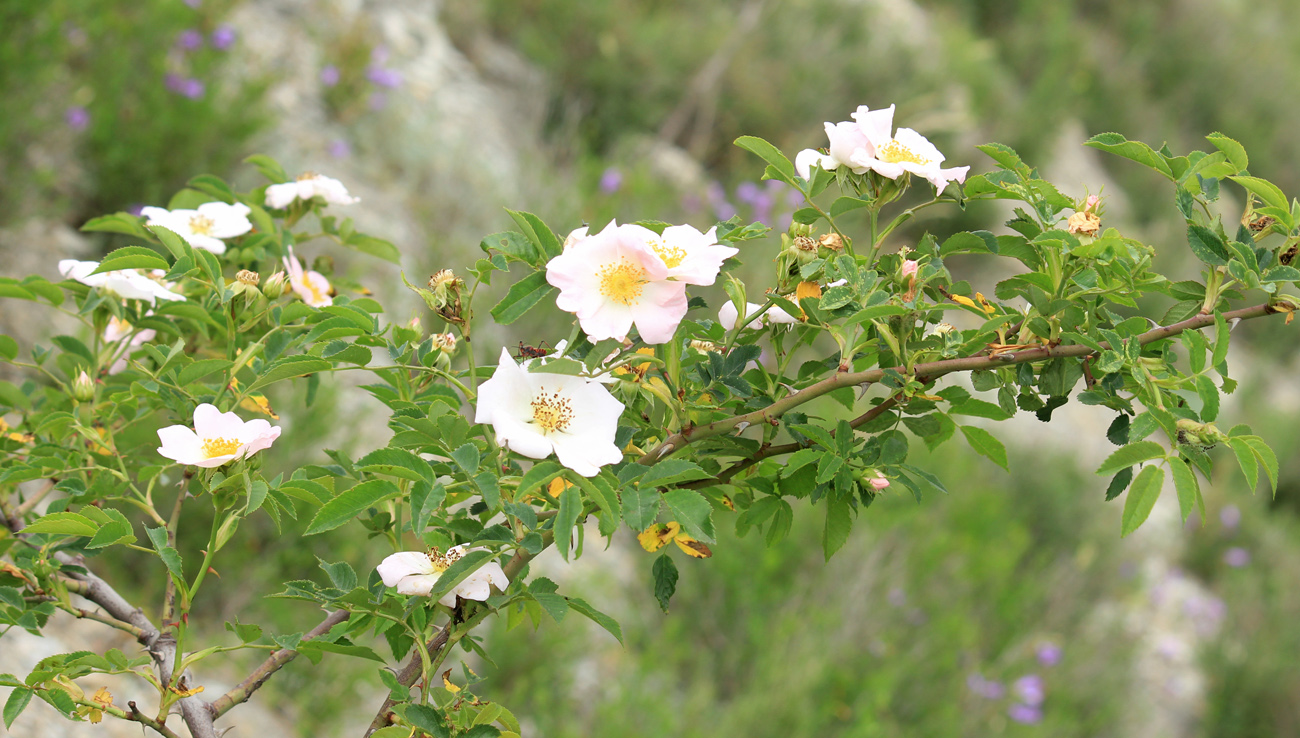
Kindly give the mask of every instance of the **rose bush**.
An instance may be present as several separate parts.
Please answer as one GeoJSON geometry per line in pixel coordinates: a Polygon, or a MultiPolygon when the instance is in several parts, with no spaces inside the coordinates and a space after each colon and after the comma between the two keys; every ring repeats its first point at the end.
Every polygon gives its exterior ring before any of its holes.
{"type": "Polygon", "coordinates": [[[734,219],[701,230],[653,221],[576,230],[564,241],[534,214],[510,212],[518,230],[489,235],[475,264],[440,271],[414,290],[430,310],[424,321],[392,322],[369,292],[332,285],[327,258],[308,271],[298,256],[341,247],[400,263],[401,251],[332,214],[331,207],[355,202],[340,182],[317,176],[293,180],[270,158],[251,158],[269,183],[244,193],[209,175],[194,178],[164,218],[117,213],[90,221],[84,229],[125,234],[135,242],[93,262],[59,264],[63,283],[32,276],[0,278],[0,296],[48,305],[80,320],[85,328],[21,355],[16,341],[0,335],[0,358],[27,374],[22,384],[0,382],[0,514],[0,621],[38,634],[57,610],[124,631],[140,642],[141,653],[77,651],[44,659],[29,675],[0,675],[12,691],[3,711],[8,724],[37,697],[73,720],[111,716],[172,736],[182,721],[193,736],[212,738],[235,719],[226,715],[299,654],[405,662],[377,673],[389,691],[368,731],[385,736],[518,735],[519,723],[507,708],[472,695],[469,671],[458,685],[446,665],[455,646],[487,656],[473,629],[494,614],[513,626],[582,615],[622,639],[617,622],[529,570],[529,562],[552,545],[563,560],[582,555],[588,530],[612,538],[626,525],[654,559],[654,596],[666,612],[680,575],[670,551],[708,559],[719,523],[778,542],[789,533],[797,502],[824,518],[820,545],[829,559],[879,495],[945,490],[943,479],[908,460],[914,439],[933,449],[959,436],[977,454],[1008,468],[1006,449],[985,426],[1024,411],[1046,421],[1068,401],[1114,416],[1106,436],[1119,447],[1096,472],[1110,478],[1107,500],[1124,495],[1121,535],[1141,526],[1170,474],[1183,516],[1205,513],[1198,478],[1229,453],[1253,490],[1261,470],[1276,490],[1278,463],[1269,446],[1243,426],[1216,428],[1221,393],[1233,391],[1226,354],[1234,322],[1295,312],[1300,206],[1267,181],[1250,176],[1245,149],[1220,133],[1207,137],[1215,151],[1179,155],[1105,133],[1087,143],[1147,166],[1169,180],[1202,279],[1173,281],[1152,269],[1153,247],[1104,226],[1100,201],[1068,199],[1004,145],[980,146],[996,167],[982,174],[939,167],[944,158],[918,133],[892,128],[893,108],[855,113],[856,129],[827,125],[832,150],[789,158],[760,138],[736,140],[766,162],[766,174],[804,194],[767,284],[744,284],[731,269],[769,229],[734,219]],[[321,572],[288,572],[280,597],[310,602],[324,613],[316,626],[286,635],[239,621],[225,624],[240,645],[204,645],[202,584],[250,516],[266,516],[292,541],[334,530],[381,538],[393,553],[380,561],[321,561],[321,572]],[[288,383],[306,390],[282,409],[288,429],[328,376],[364,371],[363,390],[387,408],[390,439],[357,457],[328,450],[329,460],[271,476],[265,467],[281,428],[249,415],[273,416],[266,393],[288,383]],[[1007,236],[979,231],[927,236],[890,254],[882,246],[921,209],[996,200],[1016,202],[1007,236]],[[553,300],[569,331],[548,349],[519,343],[519,360],[473,331],[484,315],[507,327],[553,300]],[[116,546],[147,554],[164,586],[157,608],[142,609],[96,558],[116,546]],[[268,653],[246,679],[221,695],[201,691],[208,660],[244,648],[268,653]],[[158,693],[156,705],[122,704],[102,689],[89,699],[74,680],[102,673],[134,674],[158,693]],[[974,286],[950,271],[947,260],[957,253],[1013,262],[1013,277],[974,286]],[[1244,188],[1247,207],[1239,224],[1210,215],[1223,182],[1244,188]],[[493,279],[511,281],[504,298],[485,312],[474,298],[493,279]],[[934,185],[933,196],[901,209],[913,174],[934,185]],[[217,227],[232,212],[248,219],[250,229],[217,227]],[[499,357],[495,370],[480,365],[475,346],[499,357]],[[967,372],[977,395],[943,377],[967,372]],[[197,536],[198,562],[176,543],[197,536]],[[1158,317],[1140,307],[1166,302],[1158,317]]]}

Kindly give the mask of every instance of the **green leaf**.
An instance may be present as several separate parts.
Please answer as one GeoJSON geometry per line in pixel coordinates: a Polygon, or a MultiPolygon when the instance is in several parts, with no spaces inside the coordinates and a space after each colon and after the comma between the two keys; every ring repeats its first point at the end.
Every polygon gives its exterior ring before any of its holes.
{"type": "Polygon", "coordinates": [[[988,458],[1009,472],[1008,458],[1004,445],[989,432],[981,428],[973,426],[959,426],[969,445],[978,453],[988,458]]]}
{"type": "Polygon", "coordinates": [[[111,251],[101,262],[92,274],[99,274],[111,271],[127,269],[170,269],[170,264],[154,250],[146,247],[136,246],[128,246],[111,251]]]}
{"type": "Polygon", "coordinates": [[[1300,282],[1300,269],[1290,266],[1281,265],[1269,269],[1261,278],[1261,282],[1300,282]]]}
{"type": "Polygon", "coordinates": [[[326,572],[334,587],[346,592],[355,588],[358,583],[358,578],[352,567],[345,561],[329,563],[317,557],[318,562],[322,570],[326,572]]]}
{"type": "Polygon", "coordinates": [[[1215,343],[1211,360],[1212,366],[1218,367],[1225,362],[1228,354],[1230,343],[1230,327],[1221,312],[1216,311],[1214,316],[1215,322],[1215,343]]]}
{"type": "Polygon", "coordinates": [[[786,182],[797,187],[795,168],[789,159],[776,147],[762,138],[751,136],[742,136],[734,140],[735,145],[757,155],[771,166],[781,177],[786,182]]]}
{"type": "Polygon", "coordinates": [[[1248,445],[1260,463],[1264,467],[1266,475],[1270,482],[1274,496],[1276,496],[1278,483],[1279,467],[1276,455],[1263,439],[1257,436],[1242,436],[1238,439],[1248,445]]]}
{"type": "Polygon", "coordinates": [[[434,483],[434,474],[428,462],[416,454],[404,449],[389,447],[385,447],[376,450],[357,460],[354,466],[357,471],[389,475],[413,481],[424,481],[434,483]]]}
{"type": "Polygon", "coordinates": [[[1208,376],[1201,374],[1195,376],[1194,383],[1198,394],[1202,402],[1202,409],[1200,414],[1202,422],[1213,422],[1217,417],[1220,405],[1219,389],[1208,376]]]}
{"type": "Polygon", "coordinates": [[[1105,499],[1108,502],[1116,498],[1127,489],[1133,478],[1133,467],[1126,467],[1114,476],[1109,484],[1106,492],[1105,499]]]}
{"type": "MultiPolygon", "coordinates": [[[[832,204],[830,211],[831,217],[838,217],[843,214],[870,205],[871,201],[848,196],[844,196],[836,199],[832,204]]],[[[815,214],[820,215],[815,209],[810,208],[815,214]]]]}
{"type": "Polygon", "coordinates": [[[657,558],[653,565],[652,572],[654,583],[654,593],[664,614],[669,612],[669,603],[675,591],[679,575],[675,563],[665,552],[657,558]]]}
{"type": "Polygon", "coordinates": [[[953,414],[964,415],[986,418],[999,421],[1006,420],[1011,416],[1000,407],[986,401],[974,398],[969,398],[951,406],[949,412],[953,414]]]}
{"type": "Polygon", "coordinates": [[[644,487],[665,487],[687,481],[707,478],[711,476],[695,463],[680,459],[667,459],[654,464],[640,479],[640,485],[644,487]]]}
{"type": "Polygon", "coordinates": [[[1230,258],[1226,245],[1220,237],[1212,231],[1199,225],[1189,224],[1187,231],[1188,244],[1193,253],[1205,264],[1215,266],[1226,266],[1230,258]]]}
{"type": "Polygon", "coordinates": [[[9,361],[15,360],[19,352],[19,348],[17,342],[12,338],[6,335],[0,334],[0,356],[9,361]]]}
{"type": "Polygon", "coordinates": [[[514,211],[507,209],[507,212],[525,234],[548,260],[562,253],[562,243],[546,224],[537,216],[531,213],[523,211],[514,211]]]}
{"type": "Polygon", "coordinates": [[[564,467],[555,462],[549,461],[540,461],[533,465],[521,478],[516,493],[516,499],[520,499],[540,485],[547,483],[564,472],[564,467]]]}
{"type": "Polygon", "coordinates": [[[1284,194],[1277,186],[1265,179],[1248,176],[1230,176],[1229,178],[1260,198],[1265,205],[1289,211],[1289,205],[1284,194]]]}
{"type": "Polygon", "coordinates": [[[537,271],[514,283],[504,297],[490,311],[491,315],[499,324],[508,325],[522,317],[538,304],[555,292],[555,288],[548,283],[545,271],[537,271]]]}
{"type": "Polygon", "coordinates": [[[478,471],[480,464],[480,454],[478,448],[472,443],[466,443],[458,448],[450,454],[453,460],[462,471],[469,475],[473,475],[478,471]]]}
{"type": "Polygon", "coordinates": [[[1171,180],[1175,179],[1168,163],[1161,156],[1145,143],[1130,141],[1118,133],[1109,132],[1096,135],[1087,141],[1085,145],[1105,151],[1135,161],[1159,172],[1171,180]]]}
{"type": "Polygon", "coordinates": [[[333,643],[321,640],[302,641],[296,650],[311,658],[312,652],[324,652],[350,656],[378,662],[384,664],[385,660],[370,648],[353,644],[339,643],[333,643]]]}
{"type": "Polygon", "coordinates": [[[677,488],[669,491],[663,495],[663,499],[674,520],[679,523],[686,532],[693,537],[708,543],[715,542],[715,532],[711,517],[712,507],[704,497],[694,490],[677,488]]]}
{"type": "Polygon", "coordinates": [[[120,212],[113,214],[107,215],[91,219],[80,228],[81,231],[96,232],[106,232],[119,233],[142,238],[149,238],[149,233],[141,223],[141,218],[126,212],[120,212]]]}
{"type": "Polygon", "coordinates": [[[1182,519],[1185,522],[1197,504],[1201,494],[1195,474],[1190,465],[1181,459],[1171,457],[1170,466],[1175,487],[1178,497],[1182,519]]]}
{"type": "Polygon", "coordinates": [[[291,378],[328,370],[332,368],[332,363],[323,359],[307,355],[290,355],[277,360],[259,377],[244,390],[243,394],[247,396],[257,390],[274,383],[291,378]]]}
{"type": "Polygon", "coordinates": [[[254,154],[242,160],[246,163],[252,164],[266,179],[273,183],[283,183],[293,180],[278,162],[274,159],[268,156],[260,154],[254,154]]]}
{"type": "Polygon", "coordinates": [[[401,252],[395,245],[388,241],[379,238],[358,233],[354,233],[343,241],[344,245],[357,251],[368,254],[395,264],[401,264],[401,252]]]}
{"type": "Polygon", "coordinates": [[[1118,449],[1109,456],[1096,471],[1096,475],[1109,475],[1139,463],[1153,459],[1165,457],[1166,453],[1164,448],[1158,443],[1154,441],[1139,441],[1124,446],[1118,449]]]}
{"type": "Polygon", "coordinates": [[[1223,152],[1238,172],[1248,169],[1249,161],[1245,147],[1235,140],[1219,132],[1215,132],[1205,137],[1210,143],[1223,152]]]}
{"type": "Polygon", "coordinates": [[[11,728],[14,722],[27,706],[30,702],[34,694],[34,690],[24,687],[14,688],[10,694],[5,704],[3,711],[3,717],[6,729],[11,728]]]}
{"type": "Polygon", "coordinates": [[[369,508],[388,498],[400,496],[401,492],[396,485],[387,480],[370,480],[356,485],[326,503],[314,516],[304,535],[313,535],[339,527],[358,516],[369,508]]]}
{"type": "Polygon", "coordinates": [[[601,535],[608,536],[613,534],[618,528],[618,523],[621,517],[621,507],[618,495],[614,488],[604,477],[598,476],[590,478],[575,476],[576,482],[583,490],[591,500],[597,504],[600,510],[599,521],[599,531],[601,535]]]}
{"type": "Polygon", "coordinates": [[[202,359],[193,362],[180,370],[176,376],[176,384],[183,388],[187,388],[202,379],[218,371],[225,371],[233,365],[231,361],[224,359],[202,359]]]}
{"type": "Polygon", "coordinates": [[[585,601],[575,597],[571,597],[567,599],[571,608],[599,625],[616,638],[622,645],[623,637],[620,625],[615,619],[597,610],[585,601]]]}
{"type": "Polygon", "coordinates": [[[130,522],[120,511],[110,508],[105,508],[101,512],[107,520],[103,523],[90,542],[85,545],[90,549],[96,549],[118,544],[133,543],[137,540],[130,522]]]}
{"type": "Polygon", "coordinates": [[[623,518],[635,532],[640,533],[654,523],[659,513],[660,494],[652,488],[625,487],[622,492],[623,518]]]}
{"type": "Polygon", "coordinates": [[[850,507],[847,497],[835,495],[827,500],[827,509],[823,537],[824,556],[827,561],[841,548],[847,540],[853,524],[850,507]]]}
{"type": "Polygon", "coordinates": [[[70,512],[54,512],[45,515],[23,529],[23,533],[35,533],[75,536],[94,536],[99,530],[100,526],[85,516],[70,512]]]}
{"type": "Polygon", "coordinates": [[[407,704],[401,708],[406,721],[435,738],[449,738],[450,734],[444,722],[443,715],[431,706],[416,704],[407,704]]]}
{"type": "Polygon", "coordinates": [[[569,558],[572,530],[576,524],[583,508],[582,500],[577,487],[566,487],[559,496],[559,504],[558,513],[554,522],[554,536],[555,546],[566,562],[569,558]]]}
{"type": "Polygon", "coordinates": [[[172,575],[183,581],[184,577],[182,560],[177,550],[168,544],[167,528],[160,526],[155,528],[146,528],[147,535],[163,563],[172,575]]]}
{"type": "Polygon", "coordinates": [[[1165,475],[1164,469],[1157,465],[1148,465],[1139,472],[1128,491],[1122,518],[1122,538],[1136,530],[1148,517],[1161,491],[1165,475]]]}
{"type": "Polygon", "coordinates": [[[486,561],[494,557],[495,553],[485,550],[471,550],[453,564],[441,574],[430,597],[433,602],[440,599],[451,591],[467,577],[482,566],[486,561]]]}

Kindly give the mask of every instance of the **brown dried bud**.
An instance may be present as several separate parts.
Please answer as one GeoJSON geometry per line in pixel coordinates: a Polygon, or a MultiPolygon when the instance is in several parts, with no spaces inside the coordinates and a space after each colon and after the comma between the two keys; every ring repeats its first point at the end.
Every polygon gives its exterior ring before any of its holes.
{"type": "Polygon", "coordinates": [[[818,243],[822,246],[834,251],[841,251],[844,247],[844,242],[842,237],[837,233],[829,233],[820,237],[818,243]]]}
{"type": "Polygon", "coordinates": [[[1079,211],[1070,216],[1067,223],[1067,232],[1073,234],[1081,234],[1087,236],[1093,236],[1100,230],[1100,218],[1094,213],[1090,211],[1079,211]]]}
{"type": "Polygon", "coordinates": [[[795,237],[793,241],[795,248],[800,251],[809,252],[815,252],[818,248],[818,242],[808,236],[799,235],[795,237]]]}

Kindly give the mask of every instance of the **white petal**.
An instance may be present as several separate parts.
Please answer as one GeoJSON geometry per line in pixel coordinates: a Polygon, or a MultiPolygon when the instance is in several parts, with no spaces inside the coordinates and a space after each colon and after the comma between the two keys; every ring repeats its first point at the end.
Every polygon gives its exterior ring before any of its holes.
{"type": "Polygon", "coordinates": [[[158,429],[157,433],[161,444],[158,450],[160,455],[183,464],[191,464],[204,459],[202,448],[202,442],[193,430],[183,425],[174,425],[164,428],[158,429]]]}
{"type": "Polygon", "coordinates": [[[267,187],[265,194],[265,204],[269,207],[277,209],[281,209],[287,207],[298,195],[298,182],[289,182],[287,183],[275,184],[267,187]]]}
{"type": "Polygon", "coordinates": [[[526,371],[514,362],[507,349],[503,347],[497,368],[492,377],[480,386],[476,402],[475,423],[492,423],[495,417],[513,417],[522,422],[525,418],[531,419],[530,404],[533,398],[533,383],[526,371]]]}
{"type": "Polygon", "coordinates": [[[944,162],[944,156],[930,141],[913,129],[905,128],[898,128],[894,138],[899,144],[905,147],[917,157],[926,161],[930,165],[936,165],[944,162]]]}
{"type": "Polygon", "coordinates": [[[806,149],[797,153],[795,161],[795,167],[800,176],[806,180],[811,180],[811,167],[815,165],[829,171],[836,169],[840,163],[828,155],[824,155],[813,149],[806,149]]]}
{"type": "Polygon", "coordinates": [[[886,144],[891,138],[892,121],[896,106],[892,104],[886,109],[870,110],[868,106],[862,105],[851,116],[874,146],[878,148],[886,144]]]}
{"type": "Polygon", "coordinates": [[[476,571],[452,589],[452,593],[468,600],[484,601],[490,596],[490,584],[485,576],[476,571]]]}
{"type": "Polygon", "coordinates": [[[429,596],[439,577],[436,575],[411,575],[403,578],[396,583],[397,593],[405,595],[429,596]]]}
{"type": "Polygon", "coordinates": [[[398,552],[387,557],[375,568],[386,586],[392,587],[405,577],[416,575],[431,575],[435,573],[432,562],[427,554],[420,552],[398,552]]]}

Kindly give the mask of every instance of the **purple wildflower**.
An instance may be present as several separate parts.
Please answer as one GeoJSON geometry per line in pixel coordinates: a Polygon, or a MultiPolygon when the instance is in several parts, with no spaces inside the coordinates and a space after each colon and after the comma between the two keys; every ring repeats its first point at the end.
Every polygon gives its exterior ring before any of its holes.
{"type": "Polygon", "coordinates": [[[1036,674],[1030,674],[1017,679],[1013,684],[1013,690],[1020,700],[1027,705],[1036,706],[1041,704],[1045,698],[1045,689],[1042,679],[1036,674]]]}
{"type": "Polygon", "coordinates": [[[1251,555],[1249,551],[1241,547],[1231,547],[1224,552],[1223,561],[1229,566],[1235,568],[1240,568],[1249,564],[1251,560],[1251,555]]]}
{"type": "Polygon", "coordinates": [[[785,212],[777,217],[775,228],[779,231],[787,231],[791,227],[793,220],[793,213],[785,212]]]}
{"type": "Polygon", "coordinates": [[[320,82],[327,87],[332,87],[338,84],[340,80],[340,73],[338,68],[333,65],[327,65],[320,72],[320,82]]]}
{"type": "Polygon", "coordinates": [[[386,93],[377,91],[370,95],[368,102],[370,110],[380,110],[386,107],[388,103],[388,97],[386,93]]]}
{"type": "Polygon", "coordinates": [[[759,193],[759,187],[756,182],[746,181],[739,184],[736,189],[735,196],[738,201],[749,204],[754,203],[759,193]]]}
{"type": "Polygon", "coordinates": [[[339,159],[346,158],[351,155],[351,148],[349,143],[343,139],[333,139],[328,146],[328,151],[332,157],[339,159]]]}
{"type": "Polygon", "coordinates": [[[72,129],[77,131],[84,130],[88,125],[90,121],[90,116],[88,112],[84,107],[78,106],[72,106],[67,109],[64,116],[66,124],[72,129]]]}
{"type": "Polygon", "coordinates": [[[235,42],[237,35],[235,29],[229,25],[224,24],[217,27],[212,33],[210,37],[210,41],[213,48],[222,51],[226,50],[235,42]]]}
{"type": "Polygon", "coordinates": [[[1036,649],[1036,657],[1040,664],[1047,667],[1055,666],[1059,663],[1062,657],[1062,651],[1061,647],[1051,641],[1040,643],[1036,649]]]}
{"type": "Polygon", "coordinates": [[[599,188],[602,193],[606,195],[610,195],[616,192],[620,189],[623,179],[621,172],[616,167],[609,167],[603,171],[599,180],[599,188]]]}
{"type": "Polygon", "coordinates": [[[725,200],[714,204],[714,215],[719,220],[728,220],[738,214],[733,204],[725,200]]]}
{"type": "Polygon", "coordinates": [[[203,36],[201,32],[195,29],[188,29],[180,34],[177,40],[176,45],[183,50],[190,51],[197,49],[202,46],[203,40],[203,36]]]}
{"type": "Polygon", "coordinates": [[[1203,636],[1213,635],[1218,629],[1226,615],[1227,607],[1223,600],[1212,595],[1203,597],[1199,596],[1194,596],[1187,599],[1184,604],[1184,613],[1191,618],[1196,631],[1203,636]]]}
{"type": "Polygon", "coordinates": [[[1239,526],[1242,516],[1240,509],[1235,505],[1229,504],[1221,509],[1219,515],[1220,521],[1224,528],[1230,530],[1234,530],[1239,526]]]}
{"type": "Polygon", "coordinates": [[[174,73],[166,73],[164,80],[165,87],[168,91],[179,93],[182,91],[185,79],[179,75],[174,73]]]}
{"type": "Polygon", "coordinates": [[[127,212],[134,216],[142,216],[142,211],[145,205],[140,203],[134,203],[127,207],[127,212]]]}
{"type": "Polygon", "coordinates": [[[990,700],[994,700],[1001,699],[1005,694],[1005,688],[1003,684],[994,680],[987,679],[977,672],[972,672],[967,679],[967,686],[970,691],[979,697],[990,700]]]}
{"type": "Polygon", "coordinates": [[[702,205],[700,197],[694,193],[687,193],[681,197],[681,206],[684,211],[689,212],[694,212],[699,211],[702,205]]]}
{"type": "Polygon", "coordinates": [[[374,84],[380,87],[392,89],[402,86],[403,77],[400,71],[394,69],[379,67],[371,67],[367,72],[367,78],[374,84]]]}
{"type": "Polygon", "coordinates": [[[789,188],[786,192],[786,203],[791,207],[797,207],[803,204],[804,200],[804,197],[802,192],[795,188],[789,188]]]}
{"type": "Polygon", "coordinates": [[[184,96],[192,100],[196,100],[200,99],[204,96],[206,88],[204,83],[200,80],[193,78],[189,78],[182,81],[180,86],[179,93],[184,96]]]}
{"type": "Polygon", "coordinates": [[[389,58],[389,53],[386,46],[380,45],[373,48],[371,54],[371,64],[377,66],[381,66],[387,62],[389,58]]]}
{"type": "Polygon", "coordinates": [[[1017,703],[1011,705],[1008,709],[1008,715],[1013,721],[1024,724],[1038,724],[1042,719],[1042,712],[1040,707],[1021,704],[1017,703]]]}

